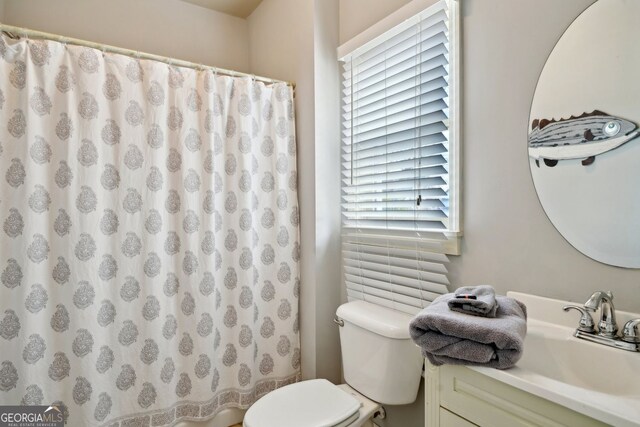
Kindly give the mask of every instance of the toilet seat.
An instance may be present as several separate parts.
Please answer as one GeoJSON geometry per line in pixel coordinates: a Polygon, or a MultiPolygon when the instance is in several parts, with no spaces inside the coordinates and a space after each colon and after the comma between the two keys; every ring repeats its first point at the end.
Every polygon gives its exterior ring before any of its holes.
{"type": "Polygon", "coordinates": [[[337,386],[324,379],[317,379],[304,381],[286,386],[269,393],[257,401],[246,413],[244,419],[244,427],[344,427],[358,419],[359,415],[360,402],[354,397],[337,386]]]}

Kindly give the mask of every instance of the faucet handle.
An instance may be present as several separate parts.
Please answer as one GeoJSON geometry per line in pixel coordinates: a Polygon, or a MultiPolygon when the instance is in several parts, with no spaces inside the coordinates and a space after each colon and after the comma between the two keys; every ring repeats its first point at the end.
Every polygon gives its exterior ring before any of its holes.
{"type": "Polygon", "coordinates": [[[567,305],[563,307],[563,311],[568,311],[571,309],[575,309],[581,313],[578,330],[585,332],[591,333],[595,333],[595,329],[594,322],[589,312],[584,308],[580,306],[574,305],[567,305]]]}
{"type": "Polygon", "coordinates": [[[623,328],[623,333],[622,340],[627,342],[636,343],[640,343],[640,317],[626,322],[623,328]]]}

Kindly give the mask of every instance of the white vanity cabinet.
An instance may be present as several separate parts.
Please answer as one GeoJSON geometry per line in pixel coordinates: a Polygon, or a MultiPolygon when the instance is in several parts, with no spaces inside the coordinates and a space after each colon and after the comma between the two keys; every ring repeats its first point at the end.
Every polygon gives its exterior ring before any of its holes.
{"type": "Polygon", "coordinates": [[[426,427],[464,427],[479,426],[484,427],[551,426],[586,427],[607,425],[546,399],[534,395],[495,379],[468,367],[448,365],[436,367],[426,362],[426,394],[425,411],[426,427]]]}

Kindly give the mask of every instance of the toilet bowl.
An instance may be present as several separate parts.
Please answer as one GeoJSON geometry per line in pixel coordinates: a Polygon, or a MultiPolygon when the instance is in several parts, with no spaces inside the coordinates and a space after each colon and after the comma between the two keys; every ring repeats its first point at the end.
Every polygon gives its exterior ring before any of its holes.
{"type": "Polygon", "coordinates": [[[423,361],[419,348],[414,345],[409,336],[410,315],[362,301],[353,301],[340,306],[336,313],[336,321],[340,326],[343,371],[346,384],[336,385],[324,379],[307,380],[286,386],[268,393],[249,408],[245,415],[243,427],[364,427],[373,426],[372,419],[376,414],[384,414],[381,404],[399,405],[412,403],[416,398],[421,376],[423,361]]]}

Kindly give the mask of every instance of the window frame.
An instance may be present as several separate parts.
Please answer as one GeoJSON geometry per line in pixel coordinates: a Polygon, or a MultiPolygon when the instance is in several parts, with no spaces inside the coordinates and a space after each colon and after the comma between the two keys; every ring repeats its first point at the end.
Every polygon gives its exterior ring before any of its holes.
{"type": "MultiPolygon", "coordinates": [[[[448,141],[449,193],[449,226],[447,230],[439,231],[409,231],[389,229],[383,230],[344,228],[344,221],[341,221],[341,229],[343,237],[356,235],[364,237],[386,237],[392,240],[406,241],[419,240],[421,245],[426,245],[435,253],[451,255],[460,255],[460,242],[462,235],[462,214],[461,203],[462,181],[462,151],[461,146],[462,136],[461,103],[462,94],[461,77],[462,66],[461,55],[460,0],[414,0],[409,3],[338,48],[338,58],[341,63],[367,51],[419,22],[439,10],[436,6],[446,2],[448,10],[449,40],[449,81],[448,85],[449,95],[448,141]]],[[[341,93],[341,104],[345,98],[341,93]]]]}

